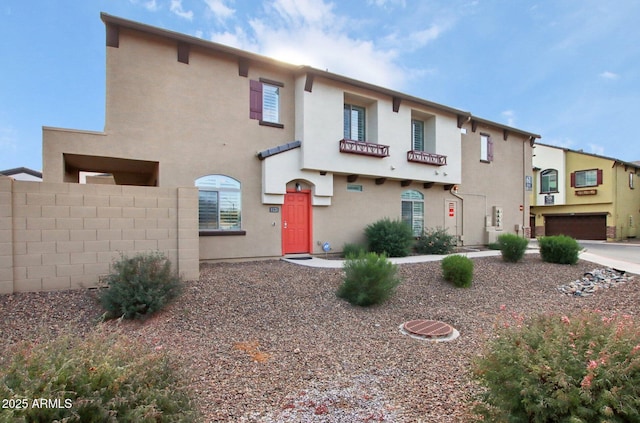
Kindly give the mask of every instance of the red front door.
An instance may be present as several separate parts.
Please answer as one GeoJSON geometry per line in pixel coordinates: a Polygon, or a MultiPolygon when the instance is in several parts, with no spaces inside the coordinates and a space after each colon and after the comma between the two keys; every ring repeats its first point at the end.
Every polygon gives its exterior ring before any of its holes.
{"type": "Polygon", "coordinates": [[[311,222],[310,201],[310,192],[287,192],[283,206],[282,221],[282,234],[283,254],[298,253],[310,253],[311,236],[310,235],[311,222]]]}

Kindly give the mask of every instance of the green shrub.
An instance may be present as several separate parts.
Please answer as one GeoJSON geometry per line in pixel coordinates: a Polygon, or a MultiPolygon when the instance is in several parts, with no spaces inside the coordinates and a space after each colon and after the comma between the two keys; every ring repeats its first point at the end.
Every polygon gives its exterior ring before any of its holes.
{"type": "Polygon", "coordinates": [[[425,230],[422,236],[418,240],[415,245],[416,251],[421,254],[447,254],[452,253],[457,244],[456,237],[447,233],[447,230],[442,228],[431,229],[425,230]]]}
{"type": "Polygon", "coordinates": [[[388,299],[394,293],[397,286],[401,283],[401,279],[396,276],[397,270],[397,266],[391,263],[384,254],[379,256],[375,253],[366,253],[356,257],[351,257],[346,260],[344,266],[345,276],[342,284],[338,289],[336,293],[338,297],[345,299],[352,304],[362,306],[367,306],[381,303],[388,299]]]}
{"type": "Polygon", "coordinates": [[[499,236],[498,241],[503,260],[505,261],[514,263],[520,261],[524,256],[529,241],[525,238],[520,237],[514,234],[507,233],[499,236]]]}
{"type": "Polygon", "coordinates": [[[0,398],[13,402],[11,407],[1,407],[0,422],[50,422],[54,421],[77,422],[181,422],[196,421],[197,416],[186,388],[180,381],[177,370],[165,352],[148,350],[121,335],[108,335],[101,331],[96,331],[83,340],[67,334],[48,342],[23,342],[12,347],[9,354],[0,361],[0,398]],[[51,401],[43,406],[39,403],[40,399],[51,401]]]}
{"type": "Polygon", "coordinates": [[[453,283],[456,287],[467,288],[471,286],[472,282],[474,265],[472,260],[467,257],[459,255],[451,255],[444,258],[441,262],[441,266],[444,279],[453,283]]]}
{"type": "Polygon", "coordinates": [[[486,353],[473,362],[473,373],[485,390],[478,398],[479,402],[475,411],[488,422],[640,422],[640,325],[632,320],[631,316],[619,316],[607,317],[597,312],[584,312],[575,316],[543,315],[529,319],[513,314],[510,320],[506,320],[487,344],[486,353]]]}
{"type": "Polygon", "coordinates": [[[400,220],[391,220],[386,218],[373,223],[365,228],[365,234],[367,238],[369,251],[379,254],[384,254],[389,257],[403,257],[409,255],[411,247],[414,241],[412,229],[405,223],[400,220]]]}
{"type": "Polygon", "coordinates": [[[101,303],[107,312],[106,318],[124,317],[128,319],[146,317],[159,310],[181,293],[183,285],[181,279],[171,271],[171,262],[161,253],[145,253],[130,258],[123,255],[120,260],[113,264],[113,272],[102,281],[105,286],[100,290],[98,295],[101,303]]]}
{"type": "Polygon", "coordinates": [[[497,242],[493,242],[488,244],[487,243],[487,248],[491,250],[500,250],[500,244],[497,242]]]}
{"type": "Polygon", "coordinates": [[[538,238],[540,253],[542,260],[549,263],[568,264],[576,264],[578,260],[578,255],[581,249],[576,240],[568,236],[562,235],[556,236],[546,236],[538,238]]]}
{"type": "Polygon", "coordinates": [[[350,257],[356,257],[365,253],[366,253],[366,247],[360,244],[345,243],[343,249],[343,257],[347,258],[350,257]]]}

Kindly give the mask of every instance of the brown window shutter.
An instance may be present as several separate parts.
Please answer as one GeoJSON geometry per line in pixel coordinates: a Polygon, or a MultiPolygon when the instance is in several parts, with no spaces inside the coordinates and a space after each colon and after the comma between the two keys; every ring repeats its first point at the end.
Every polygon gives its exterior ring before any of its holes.
{"type": "Polygon", "coordinates": [[[262,82],[254,80],[250,80],[250,119],[262,120],[262,82]]]}
{"type": "Polygon", "coordinates": [[[575,183],[576,181],[575,172],[572,172],[570,175],[570,185],[571,187],[575,187],[576,184],[575,183]]]}
{"type": "Polygon", "coordinates": [[[603,182],[603,173],[602,169],[597,169],[597,185],[601,185],[603,182]]]}
{"type": "Polygon", "coordinates": [[[177,49],[177,58],[178,62],[184,63],[187,64],[189,63],[189,59],[190,45],[187,43],[182,42],[178,42],[177,49]]]}
{"type": "Polygon", "coordinates": [[[488,161],[493,161],[494,159],[494,147],[492,138],[489,135],[487,138],[487,157],[488,161]]]}

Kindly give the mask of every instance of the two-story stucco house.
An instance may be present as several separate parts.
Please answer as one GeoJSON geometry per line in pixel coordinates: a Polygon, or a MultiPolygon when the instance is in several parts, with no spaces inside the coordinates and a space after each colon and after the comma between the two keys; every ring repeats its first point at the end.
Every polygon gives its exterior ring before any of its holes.
{"type": "Polygon", "coordinates": [[[611,158],[569,149],[540,144],[536,144],[534,152],[533,162],[536,181],[531,210],[531,218],[535,236],[564,234],[579,239],[608,240],[620,240],[638,236],[637,228],[640,217],[640,195],[636,180],[640,172],[640,165],[611,158]]]}
{"type": "Polygon", "coordinates": [[[381,218],[403,219],[419,236],[425,228],[444,227],[466,245],[486,244],[502,232],[528,232],[530,194],[525,190],[532,177],[531,150],[538,135],[479,118],[471,113],[307,66],[296,66],[197,38],[102,14],[106,29],[106,119],[103,133],[45,127],[43,133],[43,179],[50,182],[78,182],[82,171],[112,174],[116,184],[159,186],[198,186],[199,192],[200,260],[269,257],[295,253],[321,253],[326,242],[335,253],[346,243],[364,242],[364,227],[381,218]]]}

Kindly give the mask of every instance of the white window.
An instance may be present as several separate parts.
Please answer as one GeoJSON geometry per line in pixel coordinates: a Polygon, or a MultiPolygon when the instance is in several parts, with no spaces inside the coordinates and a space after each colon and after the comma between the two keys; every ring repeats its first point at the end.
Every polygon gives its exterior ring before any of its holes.
{"type": "Polygon", "coordinates": [[[489,162],[493,161],[493,144],[492,140],[490,136],[486,134],[480,134],[480,160],[484,162],[489,162]]]}
{"type": "Polygon", "coordinates": [[[557,170],[551,169],[547,169],[542,171],[540,176],[541,180],[541,188],[540,193],[547,193],[558,192],[558,183],[557,185],[558,174],[557,170]]]}
{"type": "Polygon", "coordinates": [[[588,187],[597,186],[601,183],[599,180],[599,174],[602,174],[596,169],[591,169],[593,170],[576,171],[574,175],[574,180],[572,186],[579,188],[582,187],[588,187]]]}
{"type": "Polygon", "coordinates": [[[199,227],[200,231],[216,231],[241,230],[241,186],[239,181],[227,176],[214,174],[201,177],[196,180],[195,184],[199,189],[199,227]]]}
{"type": "Polygon", "coordinates": [[[412,150],[417,151],[425,151],[424,134],[424,122],[420,120],[412,119],[412,150]]]}
{"type": "Polygon", "coordinates": [[[402,221],[413,229],[413,235],[417,237],[422,235],[424,230],[424,198],[423,194],[415,190],[408,190],[403,192],[401,196],[402,204],[402,221]]]}
{"type": "Polygon", "coordinates": [[[263,111],[262,120],[264,121],[274,123],[279,123],[279,87],[272,85],[267,84],[263,84],[263,92],[262,113],[263,111]]]}
{"type": "Polygon", "coordinates": [[[263,124],[269,126],[282,128],[283,126],[280,122],[279,110],[280,100],[280,89],[285,85],[276,81],[272,81],[261,78],[258,80],[250,80],[250,118],[258,120],[263,124]]]}
{"type": "Polygon", "coordinates": [[[349,104],[344,104],[344,139],[359,141],[365,142],[365,109],[366,108],[349,104]]]}

